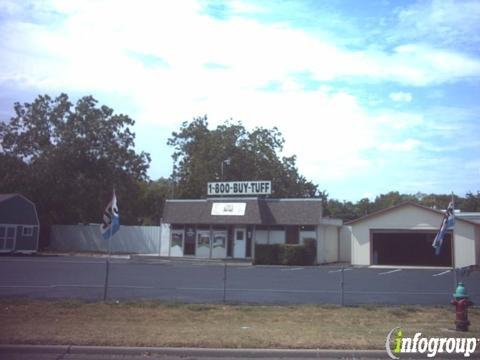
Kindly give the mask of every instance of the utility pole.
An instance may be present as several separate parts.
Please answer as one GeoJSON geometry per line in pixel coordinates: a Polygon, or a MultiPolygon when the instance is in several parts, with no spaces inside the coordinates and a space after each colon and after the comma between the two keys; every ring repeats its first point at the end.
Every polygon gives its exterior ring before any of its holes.
{"type": "Polygon", "coordinates": [[[224,162],[226,165],[230,165],[231,161],[231,159],[230,158],[223,160],[221,163],[221,179],[222,183],[224,179],[224,162]]]}

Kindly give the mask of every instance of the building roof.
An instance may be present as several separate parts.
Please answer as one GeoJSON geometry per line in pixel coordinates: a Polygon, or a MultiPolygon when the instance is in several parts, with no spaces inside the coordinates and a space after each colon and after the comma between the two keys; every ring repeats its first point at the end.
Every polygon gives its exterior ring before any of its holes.
{"type": "MultiPolygon", "coordinates": [[[[444,211],[433,209],[419,204],[411,201],[407,201],[397,205],[387,208],[368,214],[364,216],[350,221],[345,223],[345,225],[351,225],[377,216],[382,215],[403,207],[408,206],[412,206],[428,211],[435,213],[442,216],[445,214],[444,211]]],[[[456,220],[458,220],[475,225],[479,224],[464,218],[455,213],[456,220]]]]}
{"type": "Polygon", "coordinates": [[[465,220],[466,220],[480,224],[480,212],[458,212],[460,213],[455,212],[455,217],[465,220]]]}
{"type": "Polygon", "coordinates": [[[322,207],[320,199],[274,199],[252,198],[211,198],[202,200],[167,200],[165,204],[163,216],[163,222],[174,224],[236,224],[240,225],[244,224],[257,225],[312,225],[319,224],[322,216],[322,207]],[[245,212],[244,216],[232,215],[212,215],[213,203],[246,203],[245,212]]]}
{"type": "Polygon", "coordinates": [[[6,224],[31,224],[38,225],[39,221],[37,212],[35,204],[30,200],[21,194],[19,193],[10,193],[8,194],[0,194],[0,204],[3,206],[0,206],[0,222],[6,224]],[[22,201],[14,200],[10,203],[5,202],[11,199],[22,199],[22,201]]]}
{"type": "Polygon", "coordinates": [[[20,195],[15,193],[11,193],[9,194],[0,194],[0,202],[2,202],[7,200],[15,196],[20,195]]]}

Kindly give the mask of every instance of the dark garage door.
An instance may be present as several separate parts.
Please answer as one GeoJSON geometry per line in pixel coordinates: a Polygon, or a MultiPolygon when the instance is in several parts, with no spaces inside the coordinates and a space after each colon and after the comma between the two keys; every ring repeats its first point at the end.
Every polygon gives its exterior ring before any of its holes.
{"type": "Polygon", "coordinates": [[[437,233],[429,232],[407,231],[390,232],[384,231],[372,231],[371,237],[372,243],[372,264],[377,265],[395,265],[428,266],[452,266],[452,250],[451,233],[447,233],[442,246],[440,255],[436,256],[432,243],[437,233]]]}

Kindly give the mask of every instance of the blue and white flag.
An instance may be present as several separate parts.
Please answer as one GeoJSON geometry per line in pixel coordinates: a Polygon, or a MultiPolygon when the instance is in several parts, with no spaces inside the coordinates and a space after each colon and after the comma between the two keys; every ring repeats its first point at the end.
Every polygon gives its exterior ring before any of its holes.
{"type": "Polygon", "coordinates": [[[453,196],[452,199],[448,206],[446,211],[440,228],[434,240],[432,245],[435,249],[435,254],[439,256],[444,237],[448,230],[453,230],[455,221],[453,196]]]}
{"type": "Polygon", "coordinates": [[[119,212],[117,204],[117,200],[116,198],[115,191],[114,189],[112,199],[107,206],[104,212],[103,216],[103,220],[101,226],[101,232],[103,239],[107,240],[107,239],[115,234],[119,230],[120,226],[119,212]]]}

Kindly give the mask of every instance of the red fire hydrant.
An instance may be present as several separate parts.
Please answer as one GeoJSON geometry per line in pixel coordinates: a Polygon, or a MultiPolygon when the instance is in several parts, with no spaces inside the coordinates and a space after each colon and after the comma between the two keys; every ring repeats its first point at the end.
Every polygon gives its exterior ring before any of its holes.
{"type": "Polygon", "coordinates": [[[456,299],[451,301],[452,304],[456,306],[456,320],[455,322],[457,331],[468,331],[468,326],[469,328],[470,323],[468,319],[468,307],[473,305],[472,301],[468,300],[468,295],[463,283],[459,281],[456,291],[452,296],[456,299]]]}

